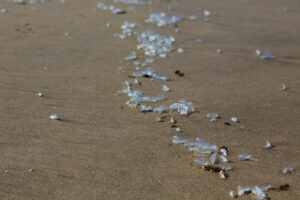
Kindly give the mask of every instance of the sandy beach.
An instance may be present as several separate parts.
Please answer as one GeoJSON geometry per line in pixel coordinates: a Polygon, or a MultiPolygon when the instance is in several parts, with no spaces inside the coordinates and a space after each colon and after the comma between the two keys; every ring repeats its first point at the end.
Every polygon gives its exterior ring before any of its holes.
{"type": "MultiPolygon", "coordinates": [[[[48,0],[31,4],[18,4],[2,0],[0,3],[5,10],[0,17],[0,199],[14,200],[25,199],[74,200],[125,199],[218,200],[231,199],[229,192],[237,189],[238,185],[261,186],[270,185],[276,187],[287,183],[291,188],[286,191],[269,190],[265,192],[271,200],[300,200],[300,10],[300,1],[293,0],[153,0],[151,4],[141,5],[102,0],[106,5],[112,5],[126,10],[130,5],[135,9],[124,14],[113,14],[108,10],[97,9],[98,0],[66,0],[63,4],[58,0],[48,0]],[[133,85],[133,89],[151,96],[163,94],[165,99],[155,103],[146,103],[151,106],[170,105],[183,98],[194,105],[195,111],[186,117],[172,110],[159,116],[173,117],[183,132],[176,132],[168,122],[156,122],[154,118],[158,114],[153,112],[141,113],[140,108],[130,108],[126,103],[130,97],[116,93],[124,87],[123,81],[130,80],[133,72],[137,71],[132,62],[124,59],[132,50],[137,52],[139,61],[143,62],[148,57],[136,49],[137,39],[134,35],[125,39],[114,37],[114,33],[119,33],[124,21],[141,23],[136,31],[152,30],[161,35],[173,36],[176,40],[172,46],[184,49],[183,53],[172,51],[166,53],[166,58],[155,56],[155,62],[148,65],[156,71],[169,77],[170,81],[160,81],[142,77],[138,78],[140,85],[133,85]],[[171,138],[176,135],[192,140],[199,137],[219,147],[228,147],[231,170],[226,180],[219,179],[219,174],[203,170],[192,163],[197,158],[182,145],[173,143],[171,138]],[[175,25],[160,27],[144,21],[154,12],[164,12],[169,16],[184,14],[183,19],[175,25]],[[269,51],[276,58],[272,60],[262,59],[255,53],[256,49],[269,51]],[[239,161],[238,156],[243,153],[251,154],[260,161],[239,161]],[[221,117],[213,123],[205,116],[209,113],[218,113],[221,117]],[[296,169],[290,174],[281,173],[282,168],[291,166],[296,169]],[[204,9],[210,10],[209,21],[205,22],[204,9]],[[274,147],[270,149],[263,148],[268,139],[274,147]],[[49,115],[56,113],[60,120],[50,120],[49,115]],[[172,90],[168,92],[162,91],[162,85],[166,85],[172,90]],[[182,77],[175,75],[176,69],[184,73],[182,77]],[[238,117],[239,123],[232,122],[230,117],[238,117]],[[193,21],[188,18],[193,15],[197,17],[193,21]],[[282,84],[286,84],[287,90],[282,90],[282,84]],[[43,93],[43,97],[38,97],[37,92],[43,93]],[[203,42],[194,42],[199,38],[203,42]],[[219,48],[223,53],[216,53],[219,48]]],[[[242,195],[238,199],[252,199],[253,195],[242,195]]]]}

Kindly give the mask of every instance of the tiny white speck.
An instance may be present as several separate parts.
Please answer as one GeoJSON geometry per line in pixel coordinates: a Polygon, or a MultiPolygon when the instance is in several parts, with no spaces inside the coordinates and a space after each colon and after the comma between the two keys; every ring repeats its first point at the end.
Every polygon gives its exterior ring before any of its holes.
{"type": "Polygon", "coordinates": [[[51,116],[50,114],[50,119],[57,120],[58,120],[58,116],[56,114],[52,114],[51,116]]]}

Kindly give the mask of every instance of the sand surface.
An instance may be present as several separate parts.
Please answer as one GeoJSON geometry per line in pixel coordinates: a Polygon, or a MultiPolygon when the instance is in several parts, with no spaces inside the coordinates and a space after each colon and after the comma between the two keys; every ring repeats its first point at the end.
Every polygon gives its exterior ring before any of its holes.
{"type": "MultiPolygon", "coordinates": [[[[300,200],[300,131],[300,3],[296,0],[167,0],[153,1],[153,5],[134,5],[135,10],[126,14],[113,15],[96,7],[98,0],[67,0],[65,5],[53,0],[40,4],[18,5],[1,1],[7,12],[0,15],[0,199],[171,199],[188,199],[219,200],[229,199],[229,191],[240,185],[277,186],[288,183],[292,188],[288,191],[266,191],[271,200],[300,200]],[[125,95],[114,96],[116,92],[124,87],[123,83],[134,70],[132,63],[123,61],[129,52],[136,49],[137,42],[135,36],[124,40],[112,36],[116,32],[120,32],[120,26],[125,20],[142,23],[139,31],[151,29],[161,34],[172,35],[177,39],[174,46],[183,48],[185,53],[169,52],[166,59],[157,57],[151,67],[156,71],[168,75],[171,80],[164,82],[141,78],[142,86],[134,87],[150,95],[162,93],[161,86],[166,83],[172,91],[165,94],[166,100],[152,105],[171,104],[182,98],[195,104],[196,112],[187,117],[171,112],[184,132],[178,133],[167,124],[154,122],[154,113],[143,114],[137,109],[130,108],[125,104],[128,99],[125,95]],[[193,140],[198,136],[216,145],[228,147],[233,168],[227,180],[221,180],[217,174],[204,171],[192,165],[194,157],[181,145],[172,144],[172,138],[175,134],[193,140]],[[149,14],[158,11],[170,15],[185,14],[185,19],[178,23],[179,33],[175,33],[174,26],[159,28],[152,24],[143,23],[149,14]],[[275,56],[276,60],[262,60],[254,53],[257,48],[263,50],[267,49],[275,56]],[[241,153],[250,153],[261,162],[240,162],[237,157],[241,153]],[[216,122],[210,122],[205,115],[216,111],[222,117],[216,122]],[[288,175],[281,174],[280,169],[288,166],[296,167],[296,171],[288,175]],[[203,8],[211,11],[210,23],[203,22],[203,8]],[[276,147],[268,151],[262,148],[267,139],[276,147]],[[232,116],[238,117],[240,122],[225,126],[232,116]],[[60,117],[60,121],[48,119],[53,112],[60,117]],[[175,69],[185,73],[185,77],[179,77],[174,74],[175,69]],[[197,15],[197,20],[188,20],[189,15],[197,15]],[[287,91],[280,90],[283,83],[289,87],[287,91]],[[127,70],[124,74],[117,69],[121,66],[127,70]],[[201,38],[203,43],[194,43],[195,38],[201,38]],[[223,49],[223,54],[217,54],[217,49],[223,49]],[[44,97],[38,97],[37,92],[42,92],[44,97]],[[111,22],[111,28],[106,27],[107,22],[111,22]],[[174,9],[168,12],[168,6],[174,9]],[[288,8],[286,13],[282,8],[288,8]]],[[[117,3],[117,7],[126,8],[127,4],[117,3]]],[[[249,195],[238,199],[252,199],[249,195]]],[[[139,53],[140,61],[146,57],[139,53]]]]}

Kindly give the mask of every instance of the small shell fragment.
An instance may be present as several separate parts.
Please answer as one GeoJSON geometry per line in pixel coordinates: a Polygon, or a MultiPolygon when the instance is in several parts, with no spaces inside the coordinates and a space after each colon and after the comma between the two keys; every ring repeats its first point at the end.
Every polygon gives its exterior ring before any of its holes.
{"type": "Polygon", "coordinates": [[[275,55],[274,57],[270,52],[265,50],[262,54],[261,57],[261,59],[271,60],[275,59],[275,55]]]}
{"type": "Polygon", "coordinates": [[[177,109],[178,112],[182,115],[188,115],[193,112],[195,111],[193,104],[190,102],[186,102],[184,101],[186,100],[182,99],[177,102],[179,103],[175,103],[169,106],[169,108],[170,110],[177,109]]]}
{"type": "Polygon", "coordinates": [[[265,144],[264,148],[269,149],[273,148],[272,147],[271,143],[268,141],[266,141],[266,146],[265,144]]]}
{"type": "Polygon", "coordinates": [[[43,94],[40,92],[36,94],[40,97],[43,97],[43,94]]]}
{"type": "Polygon", "coordinates": [[[180,48],[178,48],[177,51],[179,53],[183,53],[184,51],[184,49],[180,48]]]}
{"type": "Polygon", "coordinates": [[[168,76],[165,75],[161,73],[153,73],[152,78],[152,79],[165,81],[169,80],[168,76]]]}
{"type": "Polygon", "coordinates": [[[216,162],[216,159],[217,153],[212,153],[214,154],[211,154],[209,158],[210,158],[210,162],[213,166],[216,162]]]}
{"type": "Polygon", "coordinates": [[[267,198],[267,195],[261,190],[262,189],[257,186],[254,186],[251,191],[256,197],[257,200],[262,200],[267,198]]]}
{"type": "Polygon", "coordinates": [[[139,106],[141,107],[141,112],[145,113],[146,112],[152,112],[152,107],[150,106],[143,105],[139,106]]]}
{"type": "Polygon", "coordinates": [[[228,160],[225,156],[221,155],[220,158],[221,162],[223,163],[227,163],[228,161],[228,160]]]}
{"type": "Polygon", "coordinates": [[[195,20],[197,17],[194,15],[190,15],[192,16],[189,16],[190,21],[191,20],[195,20]]]}
{"type": "Polygon", "coordinates": [[[218,113],[209,113],[205,116],[210,119],[211,122],[217,121],[217,120],[219,117],[218,113]]]}
{"type": "Polygon", "coordinates": [[[229,171],[233,170],[232,169],[232,167],[230,166],[222,166],[221,169],[226,172],[229,171]]]}
{"type": "Polygon", "coordinates": [[[246,193],[251,192],[251,188],[248,186],[243,186],[245,187],[239,186],[238,187],[238,195],[241,196],[245,194],[246,193]]]}
{"type": "Polygon", "coordinates": [[[178,127],[174,130],[177,132],[181,132],[182,131],[180,127],[178,127]]]}
{"type": "Polygon", "coordinates": [[[164,120],[165,119],[159,116],[155,116],[155,121],[159,122],[163,122],[164,120]]]}
{"type": "Polygon", "coordinates": [[[201,158],[196,159],[194,160],[194,164],[202,167],[209,166],[210,166],[210,163],[206,161],[201,158]]]}
{"type": "Polygon", "coordinates": [[[292,167],[286,167],[288,168],[283,168],[282,171],[283,174],[288,174],[292,173],[295,169],[292,167]]]}
{"type": "Polygon", "coordinates": [[[256,53],[259,57],[262,53],[261,50],[257,49],[256,50],[256,53]]]}
{"type": "Polygon", "coordinates": [[[50,119],[54,120],[58,120],[59,119],[57,115],[55,114],[51,114],[50,117],[50,119]]]}
{"type": "Polygon", "coordinates": [[[162,90],[166,92],[170,91],[170,88],[168,86],[164,85],[162,86],[162,90]]]}
{"type": "Polygon", "coordinates": [[[281,90],[286,91],[288,89],[286,85],[284,84],[282,84],[281,90]]]}
{"type": "Polygon", "coordinates": [[[209,13],[211,12],[205,9],[203,12],[204,16],[206,16],[206,17],[210,16],[211,13],[209,13]]]}
{"type": "Polygon", "coordinates": [[[177,136],[173,136],[173,138],[172,142],[176,144],[184,143],[188,140],[181,137],[177,136]]]}
{"type": "Polygon", "coordinates": [[[221,54],[222,52],[222,50],[221,49],[217,49],[217,53],[221,54]]]}
{"type": "Polygon", "coordinates": [[[253,159],[255,158],[250,154],[242,153],[244,154],[240,154],[239,156],[239,160],[242,161],[252,161],[257,159],[253,159]]]}
{"type": "Polygon", "coordinates": [[[156,107],[152,110],[155,112],[164,113],[168,110],[168,107],[165,105],[161,105],[161,106],[156,107]]]}
{"type": "Polygon", "coordinates": [[[224,172],[222,171],[219,172],[220,176],[220,179],[226,179],[227,178],[224,172]]]}
{"type": "Polygon", "coordinates": [[[231,117],[231,121],[234,122],[239,122],[238,118],[236,117],[231,117]]]}
{"type": "Polygon", "coordinates": [[[221,148],[220,149],[220,153],[224,156],[228,156],[229,154],[227,149],[223,147],[221,148]]]}
{"type": "Polygon", "coordinates": [[[236,193],[232,190],[229,192],[229,196],[233,198],[237,198],[237,197],[236,193]]]}

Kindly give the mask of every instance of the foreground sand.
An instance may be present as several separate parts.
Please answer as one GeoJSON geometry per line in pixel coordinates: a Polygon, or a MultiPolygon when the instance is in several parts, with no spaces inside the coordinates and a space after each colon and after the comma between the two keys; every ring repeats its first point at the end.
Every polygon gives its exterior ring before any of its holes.
{"type": "MultiPolygon", "coordinates": [[[[97,1],[72,0],[63,5],[54,0],[42,5],[24,5],[4,4],[8,11],[0,16],[0,59],[0,199],[201,199],[206,200],[229,199],[229,191],[240,185],[272,185],[291,184],[291,190],[285,192],[267,191],[268,196],[273,200],[291,200],[300,199],[300,158],[299,153],[300,139],[299,135],[300,125],[300,6],[297,0],[253,0],[155,1],[152,6],[135,6],[135,11],[124,15],[114,15],[96,8],[97,1]],[[130,70],[123,74],[118,70],[119,66],[129,67],[129,63],[121,63],[124,57],[136,47],[136,38],[121,40],[113,37],[113,32],[120,32],[120,26],[125,19],[134,22],[143,22],[153,11],[163,11],[173,15],[182,13],[188,16],[193,14],[199,16],[195,21],[185,20],[179,23],[180,33],[175,33],[172,27],[158,28],[150,24],[144,24],[139,30],[153,29],[163,34],[174,35],[177,41],[175,46],[185,48],[184,54],[171,53],[164,59],[157,58],[152,67],[159,72],[169,75],[171,80],[166,84],[172,89],[164,103],[169,104],[183,98],[194,103],[197,111],[188,117],[183,117],[173,113],[183,130],[181,136],[191,139],[200,137],[220,146],[226,145],[230,150],[233,170],[226,181],[219,179],[217,175],[203,171],[191,165],[194,157],[180,145],[172,145],[171,137],[177,133],[164,123],[155,123],[153,113],[142,114],[137,110],[128,108],[125,104],[127,97],[113,95],[120,89],[130,70]],[[256,48],[270,50],[276,57],[274,61],[262,60],[254,54],[256,48]],[[260,162],[238,162],[237,156],[244,152],[253,154],[260,162]],[[211,23],[203,23],[203,13],[196,8],[206,8],[212,12],[211,23]],[[205,116],[211,112],[218,112],[222,118],[216,123],[209,122],[205,116]],[[287,176],[280,173],[281,167],[294,166],[297,171],[287,176]],[[241,122],[230,126],[223,125],[232,116],[237,116],[241,122]],[[275,148],[267,151],[261,147],[270,139],[275,148]],[[57,113],[63,120],[57,121],[48,119],[51,113],[57,113]],[[177,77],[173,72],[178,69],[185,73],[185,77],[177,77]],[[280,90],[282,82],[289,86],[287,91],[280,90]],[[44,92],[45,98],[37,97],[36,92],[44,92]],[[193,43],[198,36],[204,43],[193,43]],[[110,29],[105,26],[108,21],[113,25],[110,29]],[[223,49],[223,54],[216,54],[217,49],[223,49]],[[282,12],[285,7],[289,7],[288,12],[282,12]],[[65,37],[64,32],[70,33],[70,37],[65,37]],[[174,11],[166,11],[171,6],[174,11]]],[[[150,95],[161,93],[161,82],[142,79],[141,90],[150,95]]],[[[251,199],[247,196],[239,199],[251,199]]]]}

